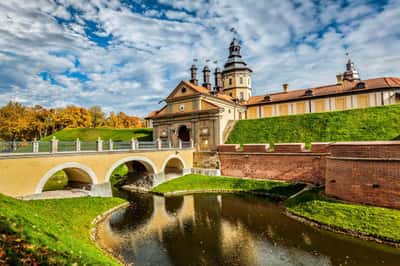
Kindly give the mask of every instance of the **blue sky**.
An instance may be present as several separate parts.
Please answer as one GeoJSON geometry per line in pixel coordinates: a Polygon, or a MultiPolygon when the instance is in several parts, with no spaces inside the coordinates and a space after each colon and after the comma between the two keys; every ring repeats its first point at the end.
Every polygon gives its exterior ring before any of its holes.
{"type": "Polygon", "coordinates": [[[226,61],[228,44],[234,35],[229,28],[235,28],[242,43],[242,54],[253,71],[253,96],[281,90],[281,84],[288,83],[290,90],[335,83],[335,74],[344,71],[346,58],[345,53],[349,52],[364,79],[382,76],[400,76],[400,0],[374,1],[276,0],[266,1],[220,0],[196,1],[184,0],[174,1],[160,0],[156,1],[102,0],[81,1],[77,0],[7,0],[0,2],[0,106],[13,99],[28,105],[40,104],[46,107],[58,107],[72,104],[85,106],[100,105],[107,111],[122,111],[144,117],[150,111],[161,107],[158,103],[183,79],[189,79],[189,69],[194,58],[198,58],[198,64],[201,68],[207,59],[218,60],[220,67],[226,61]]]}

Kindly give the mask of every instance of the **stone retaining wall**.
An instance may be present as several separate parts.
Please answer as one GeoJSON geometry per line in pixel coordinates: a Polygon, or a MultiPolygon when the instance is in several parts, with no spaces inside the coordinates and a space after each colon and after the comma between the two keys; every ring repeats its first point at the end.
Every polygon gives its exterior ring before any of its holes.
{"type": "Polygon", "coordinates": [[[257,178],[273,179],[289,181],[298,181],[316,184],[324,184],[326,194],[342,199],[353,202],[400,209],[400,141],[386,141],[384,142],[348,142],[326,143],[313,143],[310,149],[306,150],[302,143],[294,143],[276,144],[273,149],[267,144],[245,144],[241,149],[239,145],[220,145],[218,149],[222,175],[257,178]]]}

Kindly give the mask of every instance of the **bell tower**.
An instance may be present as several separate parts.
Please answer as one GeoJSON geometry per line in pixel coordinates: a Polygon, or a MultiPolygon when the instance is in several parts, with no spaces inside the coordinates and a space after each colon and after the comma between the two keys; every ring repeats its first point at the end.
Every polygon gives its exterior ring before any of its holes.
{"type": "Polygon", "coordinates": [[[223,88],[224,93],[244,102],[248,101],[251,95],[251,73],[252,71],[247,65],[242,58],[240,51],[241,47],[237,39],[233,38],[232,42],[230,43],[228,59],[224,66],[222,73],[223,84],[224,90],[223,88]]]}

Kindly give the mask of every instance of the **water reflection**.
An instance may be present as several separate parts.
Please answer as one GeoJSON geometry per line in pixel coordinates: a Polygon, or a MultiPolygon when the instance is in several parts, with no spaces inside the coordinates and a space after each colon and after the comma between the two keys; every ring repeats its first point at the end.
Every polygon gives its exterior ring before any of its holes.
{"type": "Polygon", "coordinates": [[[144,194],[131,194],[132,205],[128,208],[117,211],[103,225],[100,235],[102,243],[119,255],[128,263],[139,265],[367,265],[399,265],[400,250],[316,229],[293,220],[283,215],[279,206],[265,199],[248,195],[200,195],[166,198],[144,194]]]}

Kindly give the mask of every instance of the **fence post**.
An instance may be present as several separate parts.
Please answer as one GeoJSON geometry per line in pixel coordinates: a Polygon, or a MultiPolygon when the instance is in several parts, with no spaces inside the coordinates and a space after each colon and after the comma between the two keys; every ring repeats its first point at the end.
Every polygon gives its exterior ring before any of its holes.
{"type": "Polygon", "coordinates": [[[77,138],[75,143],[76,147],[76,152],[80,152],[81,150],[81,143],[79,138],[77,138]]]}
{"type": "Polygon", "coordinates": [[[180,138],[178,141],[178,148],[181,149],[182,149],[182,141],[180,138]]]}
{"type": "Polygon", "coordinates": [[[160,138],[158,138],[157,141],[157,149],[161,149],[162,147],[162,142],[160,138]]]}
{"type": "Polygon", "coordinates": [[[53,136],[50,142],[50,147],[51,145],[50,152],[53,153],[57,153],[58,151],[58,141],[55,136],[53,136]]]}
{"type": "Polygon", "coordinates": [[[131,150],[136,150],[136,142],[135,138],[131,138],[131,143],[130,141],[131,146],[131,150]]]}
{"type": "Polygon", "coordinates": [[[193,150],[194,146],[194,142],[192,138],[190,140],[190,148],[192,148],[193,150]]]}
{"type": "Polygon", "coordinates": [[[38,153],[39,151],[39,143],[35,137],[32,143],[32,149],[33,153],[38,153]]]}
{"type": "Polygon", "coordinates": [[[109,151],[112,151],[113,149],[113,140],[111,139],[109,139],[109,151]]]}
{"type": "Polygon", "coordinates": [[[103,142],[99,136],[96,142],[96,150],[99,152],[103,151],[103,142]]]}
{"type": "Polygon", "coordinates": [[[173,148],[172,147],[172,143],[170,139],[168,142],[169,149],[173,148]]]}

